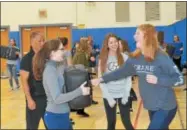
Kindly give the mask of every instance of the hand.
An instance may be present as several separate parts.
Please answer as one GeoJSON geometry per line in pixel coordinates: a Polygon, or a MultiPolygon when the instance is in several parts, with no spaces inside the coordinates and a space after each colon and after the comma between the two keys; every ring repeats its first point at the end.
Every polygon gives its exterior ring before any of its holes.
{"type": "Polygon", "coordinates": [[[19,52],[15,52],[16,56],[17,55],[21,54],[19,52]]]}
{"type": "Polygon", "coordinates": [[[28,99],[28,107],[31,111],[32,110],[36,109],[36,105],[34,100],[30,99],[29,101],[28,99]]]}
{"type": "Polygon", "coordinates": [[[100,84],[100,78],[96,78],[98,79],[92,79],[91,82],[92,85],[97,86],[100,84]]]}
{"type": "Polygon", "coordinates": [[[84,82],[80,87],[84,96],[91,94],[90,93],[90,87],[88,87],[86,86],[85,88],[86,82],[84,82]]]}
{"type": "Polygon", "coordinates": [[[153,84],[157,84],[158,80],[158,78],[156,76],[148,74],[147,76],[146,74],[146,81],[149,83],[153,84]]]}
{"type": "Polygon", "coordinates": [[[92,57],[89,59],[93,62],[96,60],[94,59],[96,58],[92,57]]]}
{"type": "Polygon", "coordinates": [[[99,52],[99,49],[96,49],[96,52],[99,52]]]}

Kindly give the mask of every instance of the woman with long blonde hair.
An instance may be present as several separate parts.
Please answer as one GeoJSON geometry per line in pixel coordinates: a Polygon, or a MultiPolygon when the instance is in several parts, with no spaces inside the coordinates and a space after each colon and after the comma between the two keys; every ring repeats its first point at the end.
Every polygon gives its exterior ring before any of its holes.
{"type": "MultiPolygon", "coordinates": [[[[115,129],[116,121],[116,112],[117,104],[118,104],[120,111],[121,118],[124,126],[127,129],[134,129],[131,123],[130,116],[130,99],[129,101],[130,91],[132,86],[131,77],[128,77],[121,80],[118,80],[114,82],[112,82],[100,84],[100,88],[101,88],[103,94],[103,98],[105,109],[108,124],[107,127],[108,130],[110,129],[114,130],[115,129]]],[[[105,38],[104,40],[103,47],[102,47],[99,59],[98,71],[98,75],[100,78],[100,76],[114,71],[122,66],[126,60],[127,60],[128,56],[127,54],[121,52],[120,49],[119,42],[117,36],[113,34],[108,34],[105,38]]]]}
{"type": "MultiPolygon", "coordinates": [[[[83,38],[80,38],[80,42],[78,47],[77,48],[74,56],[73,57],[73,65],[75,65],[79,64],[84,65],[85,68],[88,68],[89,66],[89,61],[88,61],[90,54],[89,46],[87,42],[89,40],[85,37],[81,37],[83,38]]],[[[89,117],[89,114],[84,111],[84,108],[82,109],[77,110],[77,114],[82,116],[85,117],[89,117]]]]}
{"type": "Polygon", "coordinates": [[[166,53],[161,50],[158,43],[157,38],[157,33],[154,26],[150,24],[143,24],[138,27],[134,36],[136,43],[137,50],[131,55],[135,58],[128,58],[123,66],[117,70],[109,74],[104,75],[100,78],[92,80],[92,84],[97,85],[100,83],[106,83],[110,81],[118,80],[128,76],[136,75],[138,76],[140,93],[143,103],[144,108],[148,110],[149,115],[150,119],[150,123],[147,129],[169,129],[170,124],[174,118],[177,110],[177,106],[176,99],[174,91],[172,87],[177,86],[184,84],[184,79],[182,74],[181,74],[176,66],[166,53]]]}
{"type": "Polygon", "coordinates": [[[75,54],[73,58],[73,64],[81,64],[85,66],[86,68],[89,67],[88,59],[90,54],[89,45],[87,43],[87,39],[85,38],[81,38],[80,41],[79,45],[76,50],[75,54]]]}

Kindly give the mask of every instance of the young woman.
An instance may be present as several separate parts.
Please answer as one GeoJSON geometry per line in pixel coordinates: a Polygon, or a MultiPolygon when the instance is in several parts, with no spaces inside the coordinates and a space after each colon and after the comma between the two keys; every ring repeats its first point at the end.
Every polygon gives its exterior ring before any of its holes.
{"type": "MultiPolygon", "coordinates": [[[[108,124],[107,127],[108,130],[110,129],[114,130],[115,129],[116,119],[116,109],[117,103],[119,105],[120,113],[124,127],[127,129],[133,129],[130,118],[130,113],[129,108],[130,110],[130,104],[129,99],[131,87],[132,86],[131,77],[127,77],[129,78],[118,80],[114,82],[104,83],[100,85],[103,94],[105,110],[108,124]]],[[[99,61],[98,71],[98,75],[100,78],[100,76],[111,72],[115,70],[124,64],[128,57],[126,54],[120,52],[119,43],[118,39],[117,38],[114,34],[108,34],[105,38],[103,46],[101,50],[99,61]]]]}
{"type": "MultiPolygon", "coordinates": [[[[90,52],[88,42],[87,44],[88,39],[84,37],[83,36],[80,40],[80,42],[76,49],[75,55],[73,57],[73,65],[75,65],[79,64],[84,65],[85,68],[88,68],[89,66],[89,61],[88,61],[90,56],[90,52]]],[[[84,111],[84,109],[79,109],[78,111],[77,109],[77,114],[82,116],[85,117],[89,117],[89,114],[84,111]]]]}
{"type": "Polygon", "coordinates": [[[175,48],[173,56],[173,60],[174,62],[182,73],[181,59],[183,51],[183,44],[184,43],[180,42],[180,39],[178,35],[175,35],[174,38],[174,43],[172,44],[174,47],[175,48]]]}
{"type": "Polygon", "coordinates": [[[89,88],[84,87],[85,83],[83,83],[80,87],[73,91],[68,93],[64,93],[64,78],[62,74],[58,71],[57,67],[57,63],[62,61],[63,59],[63,55],[64,51],[63,44],[59,41],[61,40],[50,40],[45,43],[43,47],[35,56],[33,60],[33,70],[35,78],[39,80],[43,79],[43,83],[46,95],[47,95],[47,105],[45,114],[44,118],[45,122],[47,125],[48,129],[72,129],[72,128],[69,117],[70,108],[69,107],[68,102],[81,95],[88,95],[89,93],[89,88]]]}
{"type": "MultiPolygon", "coordinates": [[[[14,87],[13,86],[13,79],[14,79],[17,86],[17,90],[20,86],[16,70],[17,60],[9,60],[8,58],[7,62],[7,66],[9,75],[9,81],[11,89],[12,91],[14,87]]],[[[17,50],[15,56],[16,54],[19,59],[20,51],[19,53],[19,48],[16,47],[16,43],[15,39],[10,39],[10,46],[8,47],[12,48],[16,48],[17,50]]]]}
{"type": "Polygon", "coordinates": [[[160,48],[157,40],[157,36],[156,31],[153,25],[147,24],[141,24],[137,29],[134,37],[136,41],[136,45],[138,49],[133,53],[134,58],[128,58],[128,59],[123,66],[114,72],[103,76],[100,78],[92,80],[92,84],[97,85],[101,82],[102,83],[106,83],[110,81],[118,80],[125,77],[135,75],[139,75],[139,84],[140,94],[143,102],[144,108],[148,110],[150,119],[150,123],[147,129],[168,129],[171,122],[175,116],[177,110],[177,106],[175,94],[171,86],[176,86],[184,84],[184,79],[178,69],[169,57],[168,55],[163,52],[160,48]]]}

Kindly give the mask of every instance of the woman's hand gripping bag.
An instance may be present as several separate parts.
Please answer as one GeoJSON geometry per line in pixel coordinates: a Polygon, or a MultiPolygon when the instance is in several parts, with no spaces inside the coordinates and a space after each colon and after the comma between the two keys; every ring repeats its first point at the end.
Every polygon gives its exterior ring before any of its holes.
{"type": "MultiPolygon", "coordinates": [[[[88,74],[88,73],[84,67],[85,66],[77,65],[73,65],[75,66],[71,66],[65,69],[64,73],[65,85],[66,90],[64,91],[69,92],[70,92],[80,87],[80,85],[86,81],[87,81],[87,84],[84,86],[90,87],[89,79],[88,74]]],[[[91,95],[84,96],[82,95],[74,99],[69,102],[69,105],[71,109],[80,109],[90,106],[92,102],[92,98],[91,95]]]]}

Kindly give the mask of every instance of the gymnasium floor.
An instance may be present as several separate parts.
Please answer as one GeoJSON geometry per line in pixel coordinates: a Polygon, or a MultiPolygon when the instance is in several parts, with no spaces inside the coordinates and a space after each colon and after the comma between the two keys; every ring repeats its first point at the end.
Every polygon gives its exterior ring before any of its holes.
{"type": "MultiPolygon", "coordinates": [[[[25,98],[22,89],[13,91],[9,91],[9,86],[8,79],[1,79],[1,129],[25,129],[25,98]]],[[[71,113],[71,116],[75,122],[74,129],[106,129],[106,119],[103,104],[101,93],[99,87],[94,87],[94,100],[98,101],[100,103],[97,105],[93,105],[90,107],[84,110],[90,114],[90,118],[85,118],[80,116],[75,113],[71,113]]],[[[185,89],[186,84],[180,88],[176,88],[175,90],[177,97],[178,104],[179,108],[175,118],[170,126],[170,129],[186,129],[186,91],[183,91],[184,87],[185,89]]],[[[133,86],[133,87],[137,94],[138,98],[139,98],[137,102],[133,102],[133,110],[134,110],[131,115],[132,122],[135,128],[138,129],[146,129],[148,125],[149,121],[147,112],[143,107],[141,103],[141,99],[139,97],[137,85],[137,84],[136,80],[133,86]]],[[[117,129],[124,129],[120,117],[121,116],[117,114],[116,130],[117,129]]],[[[44,127],[42,119],[39,126],[39,128],[43,129],[44,127]]]]}

